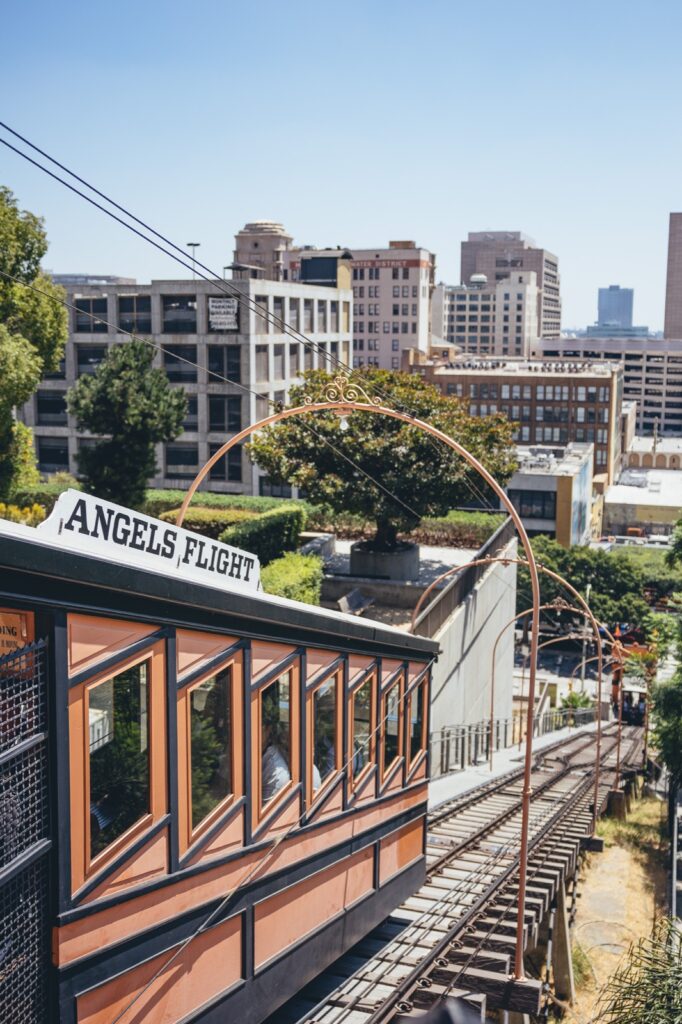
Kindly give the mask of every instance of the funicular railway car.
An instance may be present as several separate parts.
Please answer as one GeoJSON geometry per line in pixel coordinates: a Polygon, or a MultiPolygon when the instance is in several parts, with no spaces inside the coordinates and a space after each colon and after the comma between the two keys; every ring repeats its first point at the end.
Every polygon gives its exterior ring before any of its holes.
{"type": "Polygon", "coordinates": [[[197,536],[73,492],[56,507],[44,530],[0,522],[0,624],[4,640],[0,674],[0,1021],[25,1024],[168,1024],[193,1021],[256,1024],[365,934],[423,882],[430,665],[438,649],[432,641],[377,624],[263,595],[257,588],[258,567],[250,557],[221,545],[196,557],[197,536]],[[174,548],[168,569],[153,562],[164,545],[174,548]],[[210,580],[211,560],[223,570],[210,580]]]}

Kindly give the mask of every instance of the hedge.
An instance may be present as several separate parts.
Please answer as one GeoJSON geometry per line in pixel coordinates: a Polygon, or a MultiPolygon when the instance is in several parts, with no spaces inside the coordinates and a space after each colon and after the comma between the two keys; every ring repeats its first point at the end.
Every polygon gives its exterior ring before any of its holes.
{"type": "Polygon", "coordinates": [[[294,550],[298,545],[300,532],[305,528],[307,517],[305,509],[302,504],[292,504],[266,512],[259,516],[231,526],[224,530],[219,539],[224,542],[257,555],[263,566],[279,557],[286,551],[294,550]]]}
{"type": "MultiPolygon", "coordinates": [[[[238,509],[257,513],[261,513],[291,505],[291,499],[220,494],[208,492],[199,492],[194,495],[190,507],[195,507],[225,509],[238,509]]],[[[145,502],[140,511],[155,517],[160,517],[161,513],[177,509],[182,503],[186,496],[186,492],[180,490],[162,489],[151,489],[146,492],[145,502]]]]}
{"type": "MultiPolygon", "coordinates": [[[[463,547],[478,550],[505,520],[505,513],[479,512],[454,510],[443,517],[424,518],[414,530],[403,535],[416,543],[433,546],[463,547]]],[[[307,529],[335,533],[337,537],[348,539],[371,538],[376,530],[375,523],[360,516],[343,513],[335,513],[323,504],[310,510],[307,529]]]]}
{"type": "Polygon", "coordinates": [[[23,507],[39,505],[44,507],[46,514],[50,513],[60,495],[69,488],[80,490],[81,486],[77,480],[67,474],[57,474],[61,479],[51,480],[29,487],[20,488],[13,491],[11,495],[12,504],[23,507]]]}
{"type": "MultiPolygon", "coordinates": [[[[195,507],[190,507],[186,512],[183,522],[183,528],[211,538],[217,539],[226,528],[234,524],[245,520],[254,518],[255,513],[238,509],[230,509],[195,507]]],[[[163,513],[158,517],[163,521],[175,524],[180,510],[174,509],[163,513]]]]}
{"type": "Polygon", "coordinates": [[[43,522],[46,516],[44,507],[38,504],[22,507],[12,504],[7,504],[0,502],[0,518],[12,522],[34,527],[43,522]]]}
{"type": "Polygon", "coordinates": [[[272,561],[262,570],[261,577],[262,586],[266,593],[313,605],[319,605],[323,573],[322,559],[314,555],[304,555],[297,552],[287,552],[285,555],[272,561]]]}

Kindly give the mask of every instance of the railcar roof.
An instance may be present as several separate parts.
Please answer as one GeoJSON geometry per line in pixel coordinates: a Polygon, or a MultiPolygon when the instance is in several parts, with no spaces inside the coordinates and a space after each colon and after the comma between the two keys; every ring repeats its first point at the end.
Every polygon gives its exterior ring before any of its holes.
{"type": "Polygon", "coordinates": [[[390,626],[259,592],[239,593],[217,589],[184,579],[61,548],[56,540],[45,537],[31,527],[0,520],[0,601],[22,600],[94,614],[117,615],[208,629],[221,628],[243,635],[313,646],[336,647],[389,657],[428,660],[439,653],[439,645],[431,639],[415,636],[390,626]]]}

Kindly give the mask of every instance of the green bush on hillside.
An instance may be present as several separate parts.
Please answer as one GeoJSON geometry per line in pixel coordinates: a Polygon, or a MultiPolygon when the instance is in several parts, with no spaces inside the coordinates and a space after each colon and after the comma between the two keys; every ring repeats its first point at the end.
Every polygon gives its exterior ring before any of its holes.
{"type": "MultiPolygon", "coordinates": [[[[186,529],[214,539],[217,539],[226,528],[241,521],[254,518],[255,513],[241,509],[192,507],[187,510],[181,526],[186,529]]],[[[163,513],[158,517],[163,521],[175,524],[179,514],[179,509],[174,509],[163,513]]]]}
{"type": "Polygon", "coordinates": [[[259,516],[229,527],[221,534],[219,540],[257,555],[262,565],[266,565],[286,552],[294,549],[298,546],[300,533],[306,526],[306,511],[302,504],[293,504],[266,512],[259,516]]]}
{"type": "MultiPolygon", "coordinates": [[[[209,492],[199,492],[194,495],[190,507],[229,509],[239,509],[256,513],[262,513],[291,504],[291,500],[276,498],[221,494],[209,492]]],[[[141,511],[151,516],[160,517],[161,513],[179,508],[186,497],[186,492],[175,489],[149,489],[146,493],[145,501],[141,511]]]]}
{"type": "Polygon", "coordinates": [[[319,605],[323,573],[323,567],[321,559],[314,555],[304,555],[297,552],[287,552],[285,555],[272,561],[262,570],[261,577],[262,586],[266,593],[313,605],[319,605]]]}

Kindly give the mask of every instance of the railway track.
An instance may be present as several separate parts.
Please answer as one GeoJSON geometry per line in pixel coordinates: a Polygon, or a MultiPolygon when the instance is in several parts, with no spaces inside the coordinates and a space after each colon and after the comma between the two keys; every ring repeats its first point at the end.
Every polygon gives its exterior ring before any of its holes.
{"type": "MultiPolygon", "coordinates": [[[[427,876],[424,885],[376,929],[273,1016],[267,1024],[379,1024],[415,1019],[445,995],[460,995],[479,1010],[483,1019],[486,1006],[529,1013],[538,1010],[542,993],[539,981],[515,982],[510,973],[516,937],[522,769],[514,770],[435,809],[429,816],[426,850],[427,876]]],[[[542,750],[534,762],[524,940],[526,950],[536,946],[544,918],[569,877],[575,874],[581,846],[591,833],[594,789],[593,760],[594,734],[579,734],[542,750]]],[[[603,729],[599,806],[602,810],[614,780],[617,736],[614,724],[603,729]]],[[[634,764],[641,745],[641,730],[631,730],[632,735],[624,735],[621,754],[622,765],[634,764]]]]}

